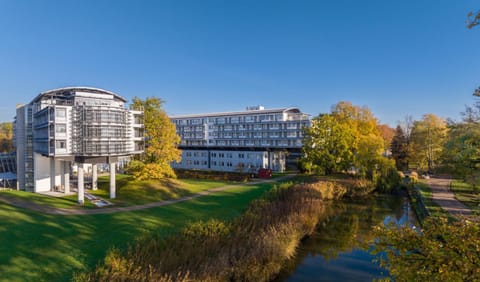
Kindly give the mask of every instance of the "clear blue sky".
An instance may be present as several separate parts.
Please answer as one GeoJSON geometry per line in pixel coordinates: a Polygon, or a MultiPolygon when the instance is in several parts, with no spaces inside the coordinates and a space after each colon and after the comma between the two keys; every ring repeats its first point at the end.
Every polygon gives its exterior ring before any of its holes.
{"type": "Polygon", "coordinates": [[[331,105],[343,100],[368,106],[382,122],[394,125],[408,114],[419,119],[425,112],[458,119],[465,105],[474,103],[473,90],[480,85],[480,26],[469,31],[465,26],[467,12],[480,9],[480,1],[466,0],[399,0],[261,1],[211,1],[205,0],[177,1],[46,1],[0,0],[0,121],[12,121],[17,103],[27,103],[40,92],[66,86],[93,86],[113,91],[127,98],[156,96],[166,101],[164,108],[170,115],[222,111],[241,110],[250,105],[262,105],[268,108],[290,106],[296,106],[313,115],[329,111],[331,105]]]}

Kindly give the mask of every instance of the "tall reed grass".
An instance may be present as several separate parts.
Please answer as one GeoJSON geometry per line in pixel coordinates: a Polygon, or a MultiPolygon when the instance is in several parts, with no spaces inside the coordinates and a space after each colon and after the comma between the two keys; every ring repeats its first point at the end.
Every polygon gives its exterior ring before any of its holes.
{"type": "Polygon", "coordinates": [[[109,252],[103,263],[90,273],[76,275],[73,281],[270,281],[279,273],[286,261],[293,257],[302,238],[313,233],[323,215],[328,200],[341,198],[352,189],[346,185],[338,182],[320,181],[315,183],[303,184],[283,184],[272,189],[261,198],[252,202],[248,209],[238,218],[229,222],[214,220],[189,224],[180,234],[164,238],[158,235],[150,235],[133,244],[125,254],[114,249],[109,252]]]}

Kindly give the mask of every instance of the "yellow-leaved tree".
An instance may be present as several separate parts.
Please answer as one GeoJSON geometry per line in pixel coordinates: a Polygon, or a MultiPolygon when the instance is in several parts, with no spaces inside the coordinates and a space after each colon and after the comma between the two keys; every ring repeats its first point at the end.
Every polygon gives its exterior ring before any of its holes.
{"type": "Polygon", "coordinates": [[[173,161],[180,161],[181,157],[181,150],[177,148],[181,138],[176,134],[176,127],[162,108],[163,101],[155,97],[147,97],[145,100],[135,97],[132,104],[136,108],[143,108],[144,114],[145,138],[146,146],[144,155],[141,161],[133,161],[130,166],[130,170],[134,177],[139,180],[150,179],[158,179],[175,177],[175,174],[170,165],[173,161]]]}

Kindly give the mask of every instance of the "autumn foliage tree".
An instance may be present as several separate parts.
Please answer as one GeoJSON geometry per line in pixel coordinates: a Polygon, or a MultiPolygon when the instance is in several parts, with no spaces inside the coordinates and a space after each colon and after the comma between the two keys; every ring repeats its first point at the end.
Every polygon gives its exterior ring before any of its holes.
{"type": "Polygon", "coordinates": [[[0,123],[0,152],[3,153],[10,152],[14,150],[13,139],[13,124],[8,122],[4,123],[0,123]]]}
{"type": "Polygon", "coordinates": [[[438,167],[444,146],[447,134],[447,125],[445,120],[433,114],[425,114],[421,120],[413,122],[414,124],[411,135],[411,142],[413,153],[411,157],[411,161],[416,168],[431,173],[438,167]]]}
{"type": "Polygon", "coordinates": [[[478,102],[472,107],[469,106],[463,114],[463,120],[459,122],[451,122],[449,125],[449,129],[444,148],[442,157],[445,166],[453,175],[462,179],[477,189],[480,184],[480,102],[478,102]]]}
{"type": "Polygon", "coordinates": [[[351,165],[353,161],[353,151],[350,149],[354,141],[354,137],[349,129],[346,125],[341,123],[330,114],[322,114],[312,120],[311,126],[305,129],[304,136],[303,157],[302,161],[307,171],[315,170],[327,175],[338,171],[347,170],[351,165]]]}
{"type": "Polygon", "coordinates": [[[160,179],[168,177],[175,177],[175,173],[169,164],[174,161],[180,161],[181,153],[177,146],[180,142],[180,138],[177,134],[175,125],[171,121],[168,116],[162,108],[163,101],[155,97],[149,97],[144,100],[137,98],[133,98],[133,107],[139,108],[143,108],[144,114],[144,119],[146,146],[144,155],[141,161],[135,161],[131,163],[130,170],[136,179],[142,180],[145,179],[160,179]]]}
{"type": "Polygon", "coordinates": [[[424,223],[423,229],[418,230],[407,227],[399,228],[395,226],[381,226],[376,228],[375,233],[376,237],[373,252],[386,254],[386,259],[381,261],[381,265],[387,268],[395,281],[480,281],[480,224],[463,219],[453,223],[444,218],[428,218],[424,223]]]}
{"type": "MultiPolygon", "coordinates": [[[[384,150],[387,145],[386,140],[382,134],[377,120],[367,107],[359,107],[347,102],[340,102],[333,106],[330,114],[322,114],[312,120],[311,127],[305,130],[302,162],[305,167],[320,173],[328,174],[347,171],[353,168],[357,176],[375,181],[380,177],[387,177],[396,173],[393,162],[388,161],[383,155],[384,150]],[[385,175],[379,175],[385,172],[385,175]]],[[[390,186],[389,181],[381,183],[382,187],[390,186]]]]}

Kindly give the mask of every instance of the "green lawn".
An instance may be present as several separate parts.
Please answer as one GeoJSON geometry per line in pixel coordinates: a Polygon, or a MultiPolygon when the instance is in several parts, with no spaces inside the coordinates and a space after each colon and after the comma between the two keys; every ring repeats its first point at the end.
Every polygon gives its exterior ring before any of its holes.
{"type": "MultiPolygon", "coordinates": [[[[117,187],[116,199],[109,199],[109,176],[101,176],[98,181],[99,189],[95,191],[87,190],[87,192],[101,197],[115,204],[113,206],[127,206],[136,205],[172,199],[175,199],[202,191],[235,183],[231,182],[208,180],[196,180],[186,179],[178,180],[174,179],[162,180],[134,181],[129,175],[116,175],[117,187]]],[[[38,194],[14,190],[6,191],[0,191],[0,195],[6,195],[23,199],[39,204],[60,208],[83,208],[77,204],[77,194],[61,197],[54,197],[38,194]]],[[[98,208],[85,198],[84,208],[98,208]]]]}
{"type": "Polygon", "coordinates": [[[468,207],[475,212],[480,213],[480,194],[479,190],[475,191],[471,185],[462,181],[458,180],[453,180],[451,188],[455,195],[455,198],[460,201],[468,207]]]}
{"type": "MultiPolygon", "coordinates": [[[[103,259],[108,249],[114,246],[124,250],[128,244],[143,234],[149,232],[158,232],[162,234],[170,234],[178,231],[189,222],[213,218],[222,219],[228,219],[239,215],[253,199],[257,198],[274,185],[272,184],[258,184],[235,188],[222,192],[173,205],[123,213],[75,216],[57,216],[38,213],[0,203],[0,281],[68,281],[74,272],[83,271],[90,269],[103,259]]],[[[205,189],[203,181],[185,181],[190,185],[190,189],[199,191],[205,189]]]]}
{"type": "Polygon", "coordinates": [[[109,176],[103,176],[98,178],[98,185],[99,189],[95,191],[89,191],[90,193],[104,198],[112,202],[117,206],[123,206],[138,205],[147,203],[179,198],[206,190],[235,183],[233,182],[210,180],[175,179],[135,181],[128,175],[117,175],[117,188],[116,199],[109,200],[109,176]]]}
{"type": "MultiPolygon", "coordinates": [[[[38,204],[42,205],[46,205],[58,208],[66,208],[64,209],[78,208],[79,207],[76,194],[62,197],[55,197],[49,196],[28,192],[13,190],[0,190],[0,196],[3,195],[10,197],[13,197],[29,201],[38,204]]],[[[88,201],[86,201],[84,207],[87,208],[95,208],[97,207],[88,201]]]]}

